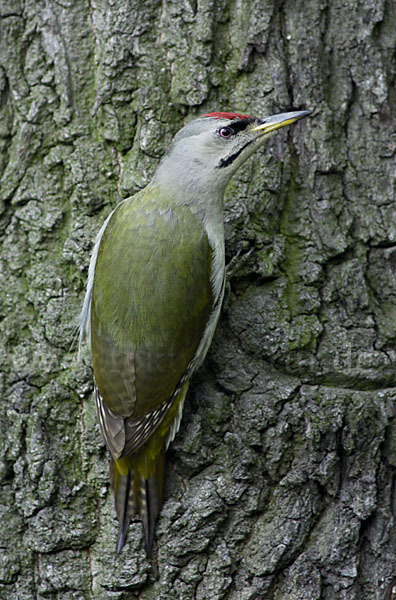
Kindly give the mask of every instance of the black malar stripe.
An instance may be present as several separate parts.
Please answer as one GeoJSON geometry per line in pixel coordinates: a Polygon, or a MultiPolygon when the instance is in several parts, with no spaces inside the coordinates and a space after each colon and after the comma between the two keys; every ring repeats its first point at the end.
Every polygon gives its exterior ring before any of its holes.
{"type": "Polygon", "coordinates": [[[229,166],[241,153],[247,146],[251,144],[254,140],[250,140],[236,152],[228,157],[226,158],[221,159],[216,168],[223,168],[229,166]]]}

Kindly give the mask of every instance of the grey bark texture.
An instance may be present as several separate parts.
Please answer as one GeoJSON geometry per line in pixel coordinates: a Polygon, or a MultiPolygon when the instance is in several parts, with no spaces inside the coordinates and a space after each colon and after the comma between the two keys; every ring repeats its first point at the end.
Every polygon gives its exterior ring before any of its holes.
{"type": "Polygon", "coordinates": [[[1,407],[0,598],[10,600],[44,599],[237,600],[368,600],[393,597],[391,582],[396,570],[396,422],[396,201],[396,10],[394,0],[244,0],[153,0],[0,0],[0,329],[1,407]],[[275,137],[243,167],[228,188],[225,211],[227,256],[230,263],[228,293],[216,337],[205,366],[194,379],[179,433],[168,454],[165,503],[157,528],[157,542],[152,560],[145,559],[140,521],[132,521],[128,543],[120,557],[114,554],[117,526],[109,484],[107,457],[95,417],[89,353],[76,360],[76,324],[83,297],[90,252],[98,228],[119,199],[135,193],[149,181],[172,136],[188,118],[216,110],[232,110],[262,116],[288,109],[315,108],[314,115],[275,137]]]}

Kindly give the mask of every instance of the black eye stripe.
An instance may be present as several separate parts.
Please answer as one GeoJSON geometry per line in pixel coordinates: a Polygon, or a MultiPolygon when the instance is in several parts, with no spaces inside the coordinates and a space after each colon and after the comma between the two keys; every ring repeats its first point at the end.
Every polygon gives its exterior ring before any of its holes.
{"type": "Polygon", "coordinates": [[[220,132],[223,130],[230,130],[230,136],[227,137],[231,137],[231,135],[235,135],[239,132],[245,130],[248,125],[254,121],[254,119],[243,119],[236,121],[229,124],[220,128],[219,130],[220,136],[221,134],[224,138],[228,136],[223,136],[220,132]]]}
{"type": "Polygon", "coordinates": [[[234,133],[235,134],[239,132],[244,130],[249,124],[253,122],[253,119],[242,119],[232,123],[228,126],[234,133]]]}

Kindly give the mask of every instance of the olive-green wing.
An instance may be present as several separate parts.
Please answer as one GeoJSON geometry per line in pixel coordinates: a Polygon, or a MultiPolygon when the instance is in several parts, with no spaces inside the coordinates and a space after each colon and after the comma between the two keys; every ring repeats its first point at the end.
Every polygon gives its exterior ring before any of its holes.
{"type": "Polygon", "coordinates": [[[98,390],[98,408],[103,421],[101,428],[107,430],[107,442],[113,440],[118,453],[123,443],[131,447],[131,438],[144,439],[143,430],[150,431],[160,421],[196,353],[214,305],[211,277],[212,250],[201,222],[193,215],[188,207],[175,204],[170,197],[164,198],[157,191],[149,190],[123,202],[114,213],[103,234],[96,263],[91,304],[91,343],[95,380],[98,390]],[[128,424],[122,433],[122,421],[125,417],[128,424]]]}

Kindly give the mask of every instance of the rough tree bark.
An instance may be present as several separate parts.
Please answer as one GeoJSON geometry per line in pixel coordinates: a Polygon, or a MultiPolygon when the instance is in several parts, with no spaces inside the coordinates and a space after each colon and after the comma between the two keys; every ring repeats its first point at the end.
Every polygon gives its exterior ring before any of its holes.
{"type": "Polygon", "coordinates": [[[396,568],[395,501],[396,436],[394,410],[396,395],[396,215],[395,192],[396,115],[396,12],[394,0],[244,0],[152,0],[1,0],[0,79],[0,290],[1,438],[0,597],[8,599],[167,599],[288,600],[381,599],[396,568]],[[217,109],[232,109],[260,116],[291,108],[315,108],[315,116],[278,135],[244,167],[228,189],[226,207],[227,258],[231,263],[228,293],[217,335],[206,364],[194,380],[179,434],[168,455],[165,504],[157,529],[157,546],[151,561],[145,560],[140,522],[132,522],[128,544],[121,556],[113,555],[117,528],[108,482],[106,453],[96,423],[89,358],[76,362],[75,325],[83,296],[90,251],[98,228],[117,201],[146,185],[174,133],[187,118],[217,109]]]}

